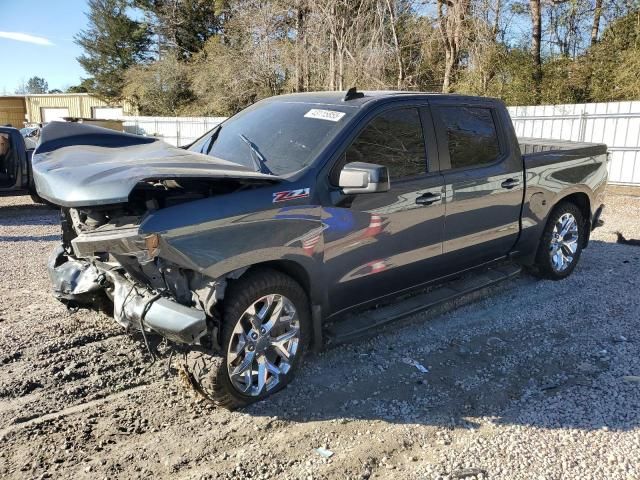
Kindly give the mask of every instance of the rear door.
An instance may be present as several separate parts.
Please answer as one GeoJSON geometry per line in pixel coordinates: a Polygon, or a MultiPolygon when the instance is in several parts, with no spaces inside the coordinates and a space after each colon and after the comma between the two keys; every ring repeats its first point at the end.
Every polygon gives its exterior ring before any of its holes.
{"type": "Polygon", "coordinates": [[[516,241],[519,233],[524,180],[521,156],[508,137],[501,112],[493,102],[480,100],[476,103],[462,103],[460,99],[446,100],[431,101],[440,157],[440,167],[444,178],[446,194],[446,215],[443,251],[452,270],[458,271],[505,256],[509,253],[516,241]]]}
{"type": "Polygon", "coordinates": [[[436,147],[428,108],[409,105],[388,107],[369,116],[361,125],[355,136],[342,150],[329,175],[332,206],[324,208],[324,257],[331,313],[388,296],[438,277],[441,272],[442,237],[444,228],[443,179],[438,171],[436,147]],[[336,185],[341,168],[349,162],[367,162],[386,166],[389,170],[391,187],[388,192],[344,196],[336,185]],[[430,140],[425,141],[425,131],[430,140]]]}

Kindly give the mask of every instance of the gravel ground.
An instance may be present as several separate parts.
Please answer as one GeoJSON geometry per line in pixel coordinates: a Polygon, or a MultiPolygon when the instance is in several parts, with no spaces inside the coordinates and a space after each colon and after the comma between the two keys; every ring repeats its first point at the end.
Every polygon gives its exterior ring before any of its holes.
{"type": "Polygon", "coordinates": [[[434,318],[421,314],[370,339],[337,347],[318,355],[309,355],[296,382],[267,401],[236,413],[218,410],[197,400],[163,361],[151,365],[139,339],[124,334],[114,322],[102,314],[87,312],[69,313],[49,295],[45,262],[58,237],[57,213],[30,203],[27,197],[0,197],[0,440],[0,478],[245,478],[574,479],[640,479],[640,310],[639,287],[640,247],[616,244],[616,230],[629,238],[640,239],[640,197],[609,196],[604,227],[596,231],[573,276],[561,282],[539,281],[524,274],[477,301],[434,318]],[[406,362],[407,357],[429,368],[426,374],[406,362]],[[326,459],[314,449],[322,447],[334,452],[326,459]]]}

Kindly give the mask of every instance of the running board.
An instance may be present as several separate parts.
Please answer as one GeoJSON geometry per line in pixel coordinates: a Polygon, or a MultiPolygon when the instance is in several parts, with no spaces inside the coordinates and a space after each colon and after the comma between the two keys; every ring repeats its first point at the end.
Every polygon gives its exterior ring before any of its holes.
{"type": "Polygon", "coordinates": [[[328,344],[335,344],[347,342],[357,338],[361,338],[363,334],[371,334],[372,330],[380,328],[390,323],[426,310],[446,304],[477,291],[500,283],[515,277],[521,272],[521,267],[513,264],[505,264],[458,278],[440,285],[428,291],[380,308],[368,310],[358,314],[354,314],[328,326],[325,332],[325,337],[328,344]]]}

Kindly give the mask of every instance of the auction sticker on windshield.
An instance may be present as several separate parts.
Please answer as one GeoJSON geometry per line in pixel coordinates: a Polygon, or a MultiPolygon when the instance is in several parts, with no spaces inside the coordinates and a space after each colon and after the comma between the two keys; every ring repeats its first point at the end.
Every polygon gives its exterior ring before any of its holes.
{"type": "Polygon", "coordinates": [[[303,116],[306,118],[310,118],[321,119],[330,121],[337,122],[344,117],[345,113],[337,111],[321,109],[311,109],[303,116]]]}

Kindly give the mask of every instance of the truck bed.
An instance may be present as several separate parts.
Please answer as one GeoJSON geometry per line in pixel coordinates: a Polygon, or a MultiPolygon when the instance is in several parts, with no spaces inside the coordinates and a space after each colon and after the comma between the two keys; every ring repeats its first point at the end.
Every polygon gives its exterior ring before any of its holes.
{"type": "Polygon", "coordinates": [[[607,146],[604,144],[581,142],[564,140],[546,139],[526,137],[519,137],[518,140],[522,154],[526,156],[530,156],[547,152],[552,152],[572,150],[577,154],[581,156],[595,156],[607,153],[607,146]]]}

